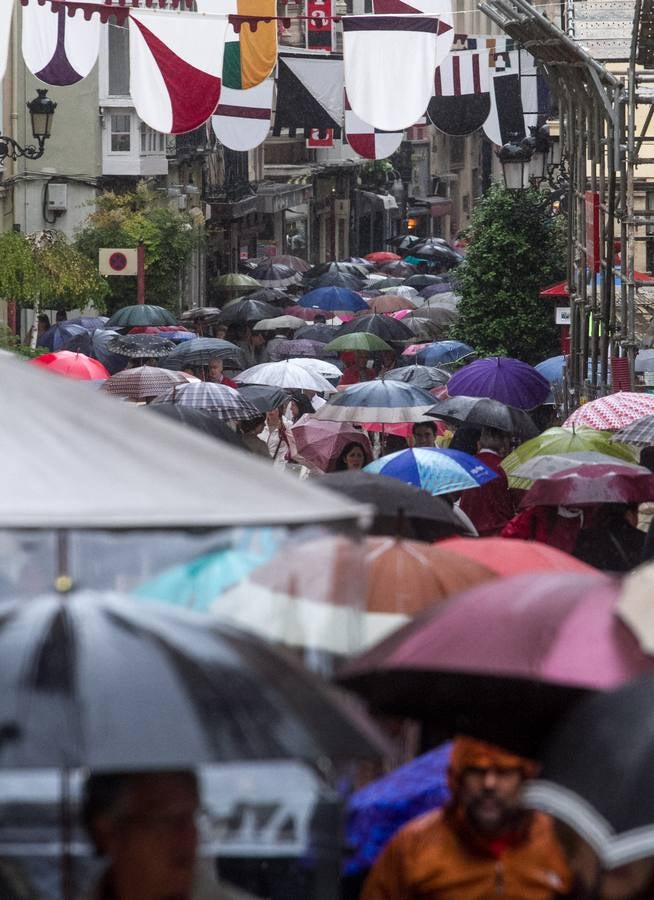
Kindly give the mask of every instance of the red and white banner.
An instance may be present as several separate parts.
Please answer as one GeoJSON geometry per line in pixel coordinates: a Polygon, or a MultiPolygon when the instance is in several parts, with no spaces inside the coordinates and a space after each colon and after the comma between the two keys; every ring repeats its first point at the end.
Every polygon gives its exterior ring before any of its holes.
{"type": "Polygon", "coordinates": [[[332,0],[307,0],[307,48],[311,50],[319,49],[333,51],[333,43],[332,0]]]}
{"type": "Polygon", "coordinates": [[[333,147],[334,133],[332,128],[326,129],[321,133],[321,130],[316,128],[312,128],[309,136],[306,141],[306,148],[316,148],[333,147]]]}

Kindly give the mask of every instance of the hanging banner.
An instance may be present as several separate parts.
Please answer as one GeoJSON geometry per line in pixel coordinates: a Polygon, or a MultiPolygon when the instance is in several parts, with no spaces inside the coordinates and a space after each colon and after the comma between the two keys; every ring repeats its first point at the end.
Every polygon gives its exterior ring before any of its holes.
{"type": "Polygon", "coordinates": [[[333,45],[332,0],[307,0],[307,49],[314,50],[318,49],[332,51],[333,45]]]}
{"type": "Polygon", "coordinates": [[[322,132],[320,129],[312,128],[309,136],[306,140],[306,147],[310,149],[313,148],[318,148],[333,147],[334,137],[333,129],[329,128],[322,132]]]}

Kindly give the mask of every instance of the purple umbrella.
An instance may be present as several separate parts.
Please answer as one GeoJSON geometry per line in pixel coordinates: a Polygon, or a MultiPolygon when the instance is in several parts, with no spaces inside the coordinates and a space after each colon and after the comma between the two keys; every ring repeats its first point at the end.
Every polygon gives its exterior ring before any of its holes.
{"type": "Polygon", "coordinates": [[[450,396],[460,395],[492,398],[508,405],[527,410],[535,408],[546,400],[550,389],[548,381],[530,365],[519,360],[506,357],[490,357],[471,362],[458,371],[448,382],[448,392],[450,396]]]}

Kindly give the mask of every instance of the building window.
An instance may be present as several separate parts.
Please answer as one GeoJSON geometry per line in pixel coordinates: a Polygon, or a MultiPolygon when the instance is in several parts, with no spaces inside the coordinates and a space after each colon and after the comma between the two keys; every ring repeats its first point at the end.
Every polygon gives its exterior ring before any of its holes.
{"type": "Polygon", "coordinates": [[[111,152],[130,152],[131,146],[131,118],[130,114],[111,114],[111,152]]]}
{"type": "Polygon", "coordinates": [[[109,96],[129,96],[129,56],[128,27],[109,24],[108,29],[108,90],[109,96]]]}
{"type": "Polygon", "coordinates": [[[165,138],[163,134],[152,129],[144,123],[140,124],[140,151],[141,155],[158,154],[164,153],[166,149],[165,138]]]}

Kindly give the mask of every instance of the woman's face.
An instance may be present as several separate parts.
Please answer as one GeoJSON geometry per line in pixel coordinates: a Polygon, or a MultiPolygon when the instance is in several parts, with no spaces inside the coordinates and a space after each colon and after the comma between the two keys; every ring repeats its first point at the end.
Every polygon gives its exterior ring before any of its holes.
{"type": "Polygon", "coordinates": [[[365,464],[365,455],[361,447],[357,445],[351,448],[345,456],[344,460],[346,465],[347,470],[360,470],[365,464]]]}

